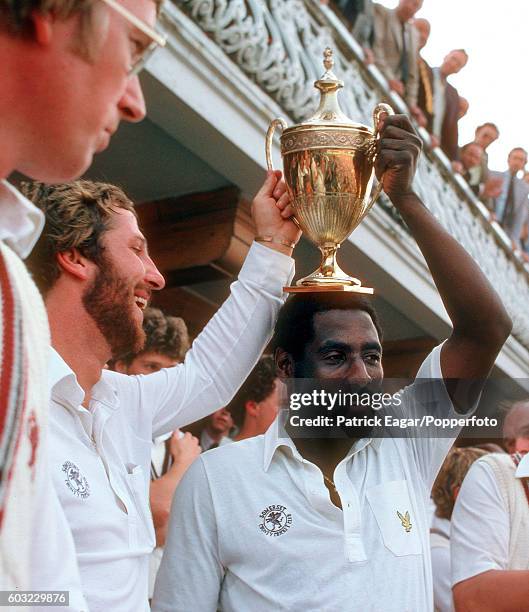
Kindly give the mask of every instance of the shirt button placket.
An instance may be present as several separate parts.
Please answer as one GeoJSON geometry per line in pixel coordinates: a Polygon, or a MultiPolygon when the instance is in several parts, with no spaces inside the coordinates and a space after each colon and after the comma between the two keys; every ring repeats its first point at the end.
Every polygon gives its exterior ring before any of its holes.
{"type": "Polygon", "coordinates": [[[342,504],[344,527],[344,544],[347,560],[351,562],[365,562],[367,559],[362,539],[360,518],[361,516],[361,511],[357,492],[345,473],[345,463],[337,467],[335,474],[335,482],[342,504]]]}

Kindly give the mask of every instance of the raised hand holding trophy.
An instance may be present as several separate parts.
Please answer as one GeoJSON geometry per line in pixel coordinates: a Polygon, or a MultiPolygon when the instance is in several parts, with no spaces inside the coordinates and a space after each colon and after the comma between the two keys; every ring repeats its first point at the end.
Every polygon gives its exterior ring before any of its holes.
{"type": "Polygon", "coordinates": [[[324,52],[325,73],[314,85],[320,91],[321,97],[319,106],[315,114],[304,122],[290,127],[280,117],[271,122],[266,137],[266,157],[268,168],[273,170],[271,154],[273,135],[277,126],[283,130],[280,138],[285,180],[295,214],[295,219],[306,236],[314,242],[322,254],[321,266],[310,275],[298,281],[295,286],[284,287],[286,292],[321,291],[349,291],[372,294],[374,289],[362,286],[361,281],[348,275],[340,269],[336,261],[337,251],[341,244],[363,220],[380,194],[382,187],[381,181],[370,196],[374,175],[376,151],[377,128],[382,114],[393,114],[391,107],[383,103],[378,104],[373,111],[374,129],[354,122],[340,110],[337,98],[338,91],[345,84],[332,73],[333,63],[332,52],[328,47],[324,52]]]}

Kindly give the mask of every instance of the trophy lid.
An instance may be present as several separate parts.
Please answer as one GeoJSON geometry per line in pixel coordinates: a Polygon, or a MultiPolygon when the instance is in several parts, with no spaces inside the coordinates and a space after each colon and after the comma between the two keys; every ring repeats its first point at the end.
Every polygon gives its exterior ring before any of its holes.
{"type": "Polygon", "coordinates": [[[328,46],[323,53],[324,58],[323,63],[325,70],[324,74],[318,80],[314,82],[314,86],[320,91],[320,103],[316,112],[306,120],[297,126],[310,125],[317,125],[329,127],[336,126],[354,128],[372,133],[372,130],[367,126],[353,121],[343,113],[339,105],[337,96],[339,89],[343,88],[344,82],[338,79],[332,70],[334,66],[333,51],[328,46]]]}

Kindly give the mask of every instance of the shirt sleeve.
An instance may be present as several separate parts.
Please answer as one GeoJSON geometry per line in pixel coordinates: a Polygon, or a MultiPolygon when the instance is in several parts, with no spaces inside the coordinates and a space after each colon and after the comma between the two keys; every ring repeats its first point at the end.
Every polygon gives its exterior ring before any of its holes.
{"type": "Polygon", "coordinates": [[[228,404],[257,362],[270,339],[278,312],[287,297],[282,288],[291,281],[294,273],[294,259],[254,242],[240,272],[238,280],[231,285],[231,294],[194,342],[187,354],[184,364],[146,376],[134,377],[139,387],[141,412],[150,411],[154,437],[176,429],[204,417],[228,404]]]}
{"type": "Polygon", "coordinates": [[[509,517],[491,468],[485,463],[478,460],[471,467],[464,480],[457,498],[451,521],[451,551],[452,585],[487,571],[507,569],[509,554],[509,517]]]}
{"type": "Polygon", "coordinates": [[[224,573],[224,568],[219,558],[218,546],[217,523],[210,489],[202,459],[198,458],[189,468],[176,490],[168,526],[168,532],[164,554],[155,584],[152,608],[153,612],[188,612],[193,609],[202,612],[216,612],[224,573]]]}
{"type": "MultiPolygon", "coordinates": [[[[59,606],[60,610],[69,610],[73,612],[87,612],[88,608],[82,593],[82,588],[72,533],[52,482],[50,470],[46,459],[40,467],[40,477],[35,494],[35,499],[32,528],[31,581],[30,590],[45,591],[67,591],[69,595],[69,606],[59,606]]],[[[35,610],[48,611],[49,607],[36,606],[35,610]]]]}

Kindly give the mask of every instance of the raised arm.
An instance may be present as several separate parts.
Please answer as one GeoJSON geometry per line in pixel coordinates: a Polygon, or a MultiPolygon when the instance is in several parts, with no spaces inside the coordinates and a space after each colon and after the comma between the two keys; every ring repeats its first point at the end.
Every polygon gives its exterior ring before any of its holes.
{"type": "MultiPolygon", "coordinates": [[[[443,346],[441,354],[441,366],[444,379],[486,379],[500,350],[510,333],[512,323],[498,295],[486,279],[479,266],[460,244],[446,231],[428,210],[413,190],[412,182],[422,145],[408,118],[403,115],[385,117],[381,132],[376,165],[377,177],[383,176],[384,190],[400,213],[422,252],[453,326],[452,333],[443,346]]],[[[475,385],[474,390],[476,394],[480,391],[475,385]]]]}
{"type": "MultiPolygon", "coordinates": [[[[280,210],[288,201],[284,183],[278,180],[281,173],[269,172],[263,186],[253,201],[252,212],[258,236],[267,241],[253,243],[237,280],[232,284],[230,295],[194,342],[183,364],[148,376],[140,377],[128,384],[139,384],[142,404],[151,408],[153,434],[157,436],[197,420],[226,405],[244,381],[261,355],[271,336],[277,314],[285,298],[283,287],[290,282],[294,272],[294,260],[289,256],[300,235],[299,230],[290,219],[283,219],[280,210]]],[[[138,405],[141,415],[146,410],[138,405]]]]}

